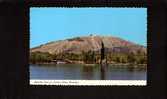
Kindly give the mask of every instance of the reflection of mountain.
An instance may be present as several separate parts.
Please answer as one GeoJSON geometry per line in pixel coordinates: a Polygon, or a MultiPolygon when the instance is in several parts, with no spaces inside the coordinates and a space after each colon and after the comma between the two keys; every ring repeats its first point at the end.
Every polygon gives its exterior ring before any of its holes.
{"type": "Polygon", "coordinates": [[[141,51],[145,53],[146,53],[146,47],[124,40],[120,38],[109,36],[86,36],[84,37],[77,37],[69,39],[58,41],[50,42],[46,44],[42,45],[39,46],[31,49],[30,51],[33,52],[39,51],[42,52],[48,52],[52,54],[57,53],[55,54],[62,53],[74,53],[79,54],[83,52],[83,51],[86,52],[90,50],[92,51],[99,52],[101,48],[101,42],[105,43],[104,44],[105,50],[107,52],[111,52],[128,53],[132,52],[134,53],[138,53],[136,52],[141,51]]]}

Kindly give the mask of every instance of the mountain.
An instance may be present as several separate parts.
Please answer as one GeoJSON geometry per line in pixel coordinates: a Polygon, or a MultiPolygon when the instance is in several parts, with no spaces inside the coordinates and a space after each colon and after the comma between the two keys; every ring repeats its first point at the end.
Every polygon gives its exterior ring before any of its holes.
{"type": "Polygon", "coordinates": [[[88,36],[80,37],[71,38],[69,39],[56,41],[50,42],[46,44],[41,45],[30,49],[30,52],[38,52],[36,51],[44,52],[48,52],[52,54],[67,53],[72,53],[79,54],[83,52],[88,52],[89,50],[97,52],[100,52],[101,46],[101,42],[105,43],[104,44],[105,50],[106,52],[125,53],[138,53],[139,51],[142,52],[147,53],[146,49],[147,48],[141,45],[137,44],[136,44],[132,42],[124,40],[120,38],[111,36],[97,36],[92,35],[88,36]]]}

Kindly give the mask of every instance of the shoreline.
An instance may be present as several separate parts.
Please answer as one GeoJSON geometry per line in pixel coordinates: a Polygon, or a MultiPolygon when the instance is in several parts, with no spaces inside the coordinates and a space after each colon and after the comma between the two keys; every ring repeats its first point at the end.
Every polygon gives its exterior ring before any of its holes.
{"type": "MultiPolygon", "coordinates": [[[[147,67],[147,64],[140,64],[126,63],[109,63],[108,65],[119,66],[123,67],[121,66],[129,66],[129,67],[133,66],[138,67],[138,66],[147,67]]],[[[78,64],[86,66],[94,66],[99,65],[101,64],[88,63],[90,64],[86,63],[61,63],[66,65],[67,64],[78,64]]],[[[52,63],[29,63],[31,66],[31,64],[40,65],[58,65],[60,64],[52,63]]]]}

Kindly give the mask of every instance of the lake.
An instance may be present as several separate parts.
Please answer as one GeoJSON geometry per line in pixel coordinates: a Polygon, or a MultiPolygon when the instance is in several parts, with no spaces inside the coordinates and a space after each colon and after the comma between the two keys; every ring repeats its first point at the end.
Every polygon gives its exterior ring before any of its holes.
{"type": "Polygon", "coordinates": [[[100,66],[99,65],[93,66],[86,66],[79,64],[63,64],[41,65],[31,64],[30,67],[30,79],[50,80],[146,80],[147,76],[147,72],[146,69],[138,68],[130,68],[126,67],[122,68],[124,66],[119,67],[114,65],[110,65],[108,66],[106,71],[105,72],[101,72],[100,70],[100,66]]]}

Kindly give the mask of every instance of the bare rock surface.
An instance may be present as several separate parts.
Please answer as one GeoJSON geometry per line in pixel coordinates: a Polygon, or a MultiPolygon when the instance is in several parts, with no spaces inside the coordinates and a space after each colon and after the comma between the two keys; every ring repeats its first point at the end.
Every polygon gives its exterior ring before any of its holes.
{"type": "Polygon", "coordinates": [[[100,51],[101,47],[101,42],[103,42],[105,47],[106,51],[111,52],[129,53],[131,52],[136,53],[139,51],[147,53],[146,49],[147,48],[141,45],[137,44],[136,44],[132,42],[124,40],[123,39],[111,36],[96,36],[90,35],[92,36],[77,37],[64,40],[58,41],[50,42],[46,44],[41,45],[34,48],[30,49],[30,52],[34,52],[38,51],[43,52],[48,52],[52,54],[67,53],[74,53],[78,54],[84,52],[82,51],[86,52],[90,50],[93,51],[100,51]]]}

